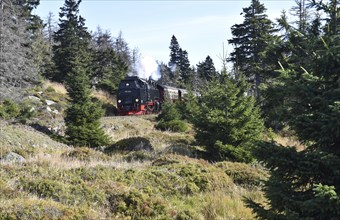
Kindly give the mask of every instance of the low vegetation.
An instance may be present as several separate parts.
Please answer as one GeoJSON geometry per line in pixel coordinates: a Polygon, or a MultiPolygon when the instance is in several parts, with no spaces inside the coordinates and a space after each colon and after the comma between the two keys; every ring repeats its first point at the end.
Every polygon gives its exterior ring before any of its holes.
{"type": "MultiPolygon", "coordinates": [[[[198,147],[193,146],[193,134],[187,133],[165,132],[158,131],[153,128],[156,122],[155,116],[130,117],[115,130],[111,130],[108,134],[113,135],[116,131],[120,136],[121,140],[106,148],[91,149],[84,147],[72,148],[54,141],[47,136],[28,126],[20,125],[15,125],[2,121],[1,158],[11,152],[15,152],[25,158],[25,162],[21,163],[0,161],[0,219],[37,219],[41,218],[54,219],[195,219],[251,219],[255,217],[252,212],[243,202],[243,197],[255,198],[259,203],[264,201],[259,182],[266,176],[266,171],[262,168],[240,163],[239,167],[231,163],[221,163],[213,164],[201,159],[196,159],[198,147]],[[135,120],[135,132],[141,136],[131,137],[129,132],[132,126],[128,119],[135,120]],[[236,174],[239,170],[243,171],[241,175],[236,174]],[[144,129],[143,125],[148,125],[148,130],[144,129]],[[144,143],[143,148],[138,144],[144,143]]],[[[102,121],[104,129],[109,124],[113,125],[122,123],[122,117],[108,118],[102,121]]]]}

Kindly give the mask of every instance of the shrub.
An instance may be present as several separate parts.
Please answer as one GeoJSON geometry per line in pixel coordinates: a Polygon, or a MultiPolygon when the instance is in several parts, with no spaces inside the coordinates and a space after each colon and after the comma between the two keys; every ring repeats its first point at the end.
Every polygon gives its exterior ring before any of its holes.
{"type": "Polygon", "coordinates": [[[157,119],[160,120],[166,121],[170,121],[174,120],[179,119],[182,117],[177,109],[175,104],[168,102],[164,102],[162,106],[162,112],[158,115],[157,119]]]}
{"type": "Polygon", "coordinates": [[[63,153],[62,156],[66,158],[72,158],[84,161],[97,160],[109,160],[109,157],[101,152],[95,150],[90,148],[84,147],[78,147],[68,152],[63,153]]]}
{"type": "Polygon", "coordinates": [[[109,147],[105,148],[104,152],[108,154],[111,154],[115,152],[116,151],[141,151],[139,150],[153,151],[153,147],[148,139],[141,137],[133,137],[131,138],[123,139],[117,142],[113,145],[109,147]]]}
{"type": "Polygon", "coordinates": [[[12,119],[18,119],[20,122],[25,123],[27,120],[28,119],[32,118],[35,114],[34,108],[33,108],[31,104],[27,102],[23,102],[18,104],[9,99],[7,99],[1,104],[0,105],[0,118],[3,118],[7,120],[12,119]]]}
{"type": "Polygon", "coordinates": [[[136,189],[132,187],[132,189],[121,191],[117,191],[111,192],[108,196],[108,200],[111,211],[115,213],[118,218],[127,217],[133,217],[133,219],[172,219],[169,214],[167,206],[165,201],[157,197],[151,196],[136,189]]]}
{"type": "Polygon", "coordinates": [[[185,132],[189,129],[188,128],[187,124],[183,121],[176,119],[175,120],[167,121],[161,120],[156,126],[156,128],[164,131],[169,130],[167,131],[180,132],[185,132]]]}
{"type": "Polygon", "coordinates": [[[249,150],[240,146],[236,147],[232,145],[227,144],[223,144],[221,141],[217,141],[214,146],[213,149],[215,150],[210,150],[211,157],[217,160],[223,160],[227,159],[233,161],[248,163],[252,162],[254,159],[249,150]],[[212,153],[216,152],[216,154],[212,153]]]}
{"type": "Polygon", "coordinates": [[[19,107],[16,103],[9,99],[5,99],[1,105],[0,103],[0,117],[9,120],[7,119],[12,119],[17,117],[20,113],[20,109],[19,107]]]}
{"type": "Polygon", "coordinates": [[[263,182],[264,181],[268,178],[268,174],[265,170],[258,167],[254,167],[250,165],[244,163],[230,162],[226,161],[224,162],[220,162],[216,164],[217,167],[222,169],[229,176],[233,179],[234,183],[243,186],[251,188],[254,187],[261,186],[263,182]]]}
{"type": "Polygon", "coordinates": [[[41,198],[48,198],[66,205],[88,205],[88,206],[97,204],[98,205],[103,205],[105,202],[105,193],[102,191],[93,187],[89,187],[83,183],[73,184],[68,184],[60,182],[54,180],[44,179],[31,179],[21,178],[20,185],[22,189],[28,192],[36,195],[41,198]]]}
{"type": "Polygon", "coordinates": [[[87,207],[69,207],[53,201],[37,199],[17,199],[0,205],[0,219],[6,219],[11,220],[18,219],[22,220],[41,219],[89,219],[87,220],[100,218],[100,214],[93,211],[87,207]]]}

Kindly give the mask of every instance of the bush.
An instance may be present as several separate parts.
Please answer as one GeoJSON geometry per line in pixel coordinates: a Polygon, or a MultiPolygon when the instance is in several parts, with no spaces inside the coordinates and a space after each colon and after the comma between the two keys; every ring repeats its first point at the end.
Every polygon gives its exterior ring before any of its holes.
{"type": "Polygon", "coordinates": [[[28,119],[32,118],[35,114],[35,112],[32,106],[27,102],[23,102],[18,104],[9,99],[5,99],[1,105],[0,103],[0,118],[6,119],[7,120],[14,119],[18,119],[20,122],[25,123],[27,120],[28,119]]]}
{"type": "Polygon", "coordinates": [[[214,152],[218,153],[214,155],[211,155],[211,157],[217,160],[223,160],[227,159],[233,161],[239,162],[248,163],[252,162],[254,159],[249,150],[240,146],[236,147],[228,144],[224,144],[220,141],[217,141],[214,146],[215,151],[210,151],[210,155],[214,152]]]}
{"type": "Polygon", "coordinates": [[[153,147],[148,139],[141,137],[133,137],[131,138],[123,139],[117,142],[113,145],[109,147],[105,148],[105,153],[110,154],[114,153],[116,151],[141,151],[139,150],[153,151],[153,147]]]}
{"type": "Polygon", "coordinates": [[[134,188],[124,191],[115,191],[109,194],[108,197],[109,206],[112,212],[114,212],[118,218],[127,217],[133,217],[133,219],[172,219],[169,214],[167,206],[165,201],[160,198],[156,197],[143,193],[139,190],[134,188]]]}
{"type": "Polygon", "coordinates": [[[268,176],[268,174],[265,170],[258,167],[254,167],[250,165],[244,163],[230,162],[226,161],[224,162],[220,162],[216,164],[217,167],[222,169],[229,176],[233,179],[234,183],[242,186],[250,188],[260,186],[262,185],[263,181],[267,180],[268,176]]]}
{"type": "Polygon", "coordinates": [[[0,205],[0,219],[6,219],[11,220],[18,219],[22,220],[41,219],[94,219],[98,219],[100,214],[93,211],[87,207],[82,208],[76,207],[69,207],[53,201],[32,199],[17,199],[0,205]]]}
{"type": "Polygon", "coordinates": [[[97,205],[101,205],[105,204],[105,193],[97,188],[90,187],[83,183],[72,184],[68,184],[53,180],[45,179],[31,179],[21,178],[20,183],[22,189],[30,193],[34,194],[40,198],[48,198],[66,205],[86,205],[90,206],[97,205]]]}
{"type": "Polygon", "coordinates": [[[183,121],[176,119],[175,120],[167,121],[162,120],[156,125],[156,129],[158,129],[164,131],[169,130],[167,131],[180,132],[185,132],[189,129],[188,128],[187,124],[183,121]]]}
{"type": "Polygon", "coordinates": [[[12,119],[17,117],[20,113],[20,109],[19,107],[16,103],[9,99],[5,99],[1,105],[0,103],[0,117],[9,120],[7,119],[12,119]]]}
{"type": "Polygon", "coordinates": [[[84,147],[78,147],[68,152],[63,153],[62,156],[68,158],[72,158],[77,159],[82,161],[99,160],[109,160],[109,157],[101,152],[95,150],[90,148],[84,147]]]}
{"type": "Polygon", "coordinates": [[[162,112],[158,115],[157,119],[160,120],[167,121],[178,120],[182,117],[177,109],[175,104],[167,102],[164,102],[162,106],[162,112]]]}

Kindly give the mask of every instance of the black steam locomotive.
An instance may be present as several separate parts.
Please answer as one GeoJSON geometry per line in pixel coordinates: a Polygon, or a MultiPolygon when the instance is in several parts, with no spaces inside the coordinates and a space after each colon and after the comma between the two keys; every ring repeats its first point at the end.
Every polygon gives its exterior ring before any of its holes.
{"type": "Polygon", "coordinates": [[[141,115],[145,114],[158,113],[161,109],[162,103],[166,100],[179,100],[188,93],[186,90],[157,84],[155,81],[142,79],[136,76],[130,76],[122,80],[119,86],[117,94],[117,103],[118,111],[119,115],[141,115]]]}

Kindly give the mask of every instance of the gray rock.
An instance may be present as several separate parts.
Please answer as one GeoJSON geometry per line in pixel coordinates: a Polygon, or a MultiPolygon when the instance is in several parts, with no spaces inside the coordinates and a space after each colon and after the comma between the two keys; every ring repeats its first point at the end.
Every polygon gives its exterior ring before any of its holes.
{"type": "Polygon", "coordinates": [[[45,100],[46,104],[49,106],[55,104],[57,103],[51,100],[45,100]]]}
{"type": "Polygon", "coordinates": [[[1,162],[19,163],[23,163],[26,162],[26,159],[20,155],[16,153],[12,152],[11,152],[7,154],[0,159],[1,162]]]}

